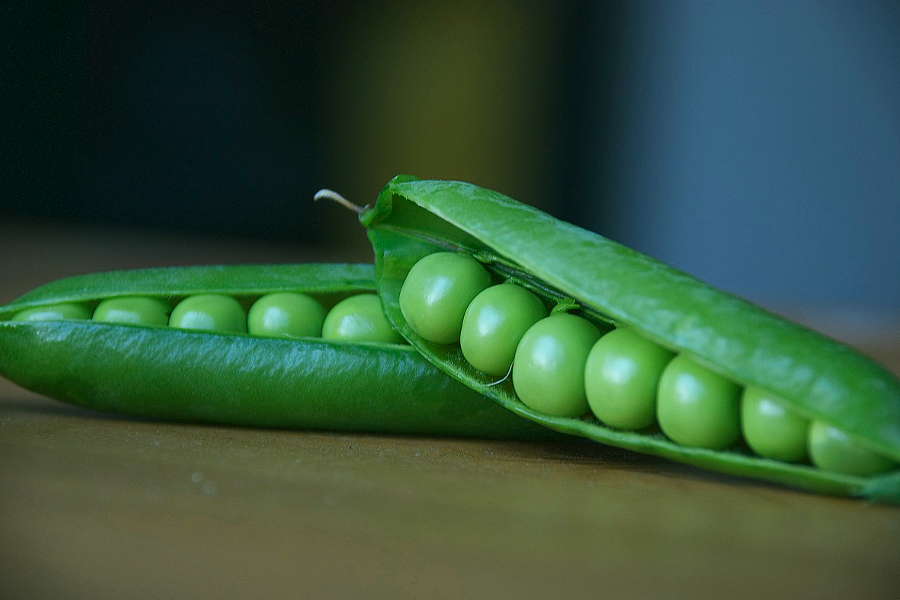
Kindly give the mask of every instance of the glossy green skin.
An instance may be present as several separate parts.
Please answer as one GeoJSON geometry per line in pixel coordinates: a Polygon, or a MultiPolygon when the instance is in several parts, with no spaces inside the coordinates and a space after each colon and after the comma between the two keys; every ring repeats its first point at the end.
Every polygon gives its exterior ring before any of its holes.
{"type": "Polygon", "coordinates": [[[592,412],[602,422],[613,427],[628,430],[639,430],[654,424],[656,420],[656,400],[658,381],[663,370],[674,354],[628,328],[620,328],[607,333],[596,342],[588,356],[585,368],[585,386],[588,402],[592,412]]]}
{"type": "Polygon", "coordinates": [[[822,493],[865,497],[871,500],[900,503],[900,471],[873,478],[843,475],[807,466],[766,459],[748,453],[683,447],[659,435],[616,430],[593,420],[549,417],[528,408],[518,400],[511,387],[471,367],[456,348],[426,342],[409,329],[396,302],[404,277],[419,258],[436,251],[464,251],[479,259],[500,277],[508,277],[551,300],[579,306],[599,319],[631,327],[664,347],[694,356],[731,380],[772,390],[798,415],[839,424],[868,447],[900,461],[900,384],[894,376],[852,349],[720,291],[651,258],[584,229],[563,222],[493,191],[462,182],[418,180],[409,176],[398,176],[384,187],[375,205],[359,215],[375,251],[378,289],[389,320],[433,364],[517,414],[558,431],[724,473],[765,480],[822,493]]]}
{"type": "Polygon", "coordinates": [[[740,405],[741,387],[680,354],[671,360],[661,374],[657,398],[657,419],[662,430],[669,438],[684,446],[714,449],[724,449],[735,443],[740,435],[740,405]]]}
{"type": "Polygon", "coordinates": [[[390,326],[383,313],[380,301],[375,294],[359,294],[345,299],[337,304],[329,311],[322,328],[322,338],[328,340],[337,340],[361,343],[365,342],[378,343],[403,344],[405,340],[390,326]]]}
{"type": "Polygon", "coordinates": [[[79,304],[58,304],[29,308],[21,311],[12,316],[11,320],[18,321],[49,321],[63,319],[68,319],[87,320],[91,318],[91,312],[86,306],[79,304]]]}
{"type": "Polygon", "coordinates": [[[466,309],[475,297],[490,284],[490,276],[481,265],[470,257],[455,253],[436,253],[422,258],[410,270],[400,291],[399,304],[406,320],[414,331],[425,339],[435,343],[448,344],[458,342],[466,309]]]}
{"type": "Polygon", "coordinates": [[[169,317],[172,307],[169,303],[160,298],[142,297],[120,297],[106,299],[100,302],[94,312],[92,319],[98,322],[164,327],[168,325],[169,317]]]}
{"type": "Polygon", "coordinates": [[[815,420],[809,428],[809,454],[812,462],[820,468],[845,474],[867,477],[889,472],[898,468],[898,464],[865,448],[841,430],[815,420]]]}
{"type": "Polygon", "coordinates": [[[772,394],[754,386],[749,386],[744,390],[741,401],[741,428],[744,439],[753,451],[761,456],[778,460],[793,462],[804,462],[807,458],[807,441],[810,424],[808,420],[794,414],[784,406],[784,401],[772,394]]]}
{"type": "Polygon", "coordinates": [[[35,324],[0,323],[0,373],[25,388],[62,401],[100,411],[159,420],[279,428],[520,439],[549,439],[548,432],[511,414],[436,370],[408,346],[385,346],[374,344],[338,344],[320,340],[287,340],[228,335],[186,330],[129,327],[91,322],[60,321],[35,324]]]}
{"type": "Polygon", "coordinates": [[[248,298],[279,291],[310,293],[333,302],[354,293],[373,291],[373,272],[370,265],[275,265],[269,266],[195,267],[124,271],[67,278],[42,286],[0,309],[0,374],[26,388],[68,403],[122,415],[170,421],[285,428],[524,439],[552,439],[544,428],[516,417],[438,371],[407,345],[333,343],[319,339],[285,340],[242,335],[82,321],[15,322],[6,320],[23,310],[57,304],[62,300],[90,305],[102,298],[140,296],[161,298],[180,298],[210,292],[248,298]]]}
{"type": "Polygon", "coordinates": [[[547,316],[547,310],[538,297],[521,287],[511,284],[502,284],[489,287],[476,296],[466,310],[460,335],[460,347],[464,357],[475,368],[491,375],[503,376],[509,373],[519,343],[527,330],[538,321],[547,316]]]}
{"type": "Polygon", "coordinates": [[[193,296],[189,296],[176,305],[170,316],[169,326],[173,328],[230,333],[247,333],[247,318],[243,308],[238,301],[229,296],[217,294],[200,294],[193,296]]]}
{"type": "Polygon", "coordinates": [[[316,337],[321,336],[323,323],[325,319],[326,312],[321,303],[305,294],[289,292],[281,292],[263,296],[256,300],[250,308],[247,317],[247,332],[253,336],[289,338],[316,337]]]}
{"type": "Polygon", "coordinates": [[[589,411],[584,385],[584,370],[587,356],[600,334],[596,327],[581,317],[559,312],[537,322],[525,333],[516,351],[512,375],[514,388],[520,400],[531,409],[548,416],[577,417],[589,411]]]}

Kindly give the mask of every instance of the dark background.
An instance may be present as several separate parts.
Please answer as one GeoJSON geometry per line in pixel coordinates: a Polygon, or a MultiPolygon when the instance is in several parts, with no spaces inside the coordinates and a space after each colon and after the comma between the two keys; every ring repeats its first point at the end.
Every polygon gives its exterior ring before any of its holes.
{"type": "Polygon", "coordinates": [[[343,210],[309,201],[319,187],[333,187],[359,203],[370,202],[388,179],[401,171],[431,178],[464,179],[496,189],[638,248],[722,287],[775,308],[803,307],[854,315],[860,326],[876,327],[900,313],[900,3],[887,1],[753,2],[536,2],[510,0],[499,2],[209,2],[198,8],[178,2],[133,3],[93,1],[61,3],[4,2],[0,7],[0,228],[34,220],[97,225],[332,247],[353,245],[362,260],[368,256],[362,232],[343,210]]]}

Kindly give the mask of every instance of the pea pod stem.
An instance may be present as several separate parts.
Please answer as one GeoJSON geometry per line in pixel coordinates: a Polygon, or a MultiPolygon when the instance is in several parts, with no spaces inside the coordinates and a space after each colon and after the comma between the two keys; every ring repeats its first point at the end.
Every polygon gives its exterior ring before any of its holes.
{"type": "Polygon", "coordinates": [[[357,213],[359,215],[363,214],[368,208],[368,206],[361,207],[350,201],[338,192],[324,188],[315,193],[313,198],[316,202],[325,199],[333,201],[346,208],[357,213]]]}
{"type": "Polygon", "coordinates": [[[552,418],[525,407],[508,384],[494,384],[465,361],[457,346],[436,345],[416,335],[404,319],[397,300],[406,275],[419,258],[450,247],[470,254],[498,275],[532,283],[530,287],[556,302],[569,300],[609,325],[627,325],[665,348],[686,355],[732,381],[759,386],[781,395],[797,414],[831,424],[855,435],[864,446],[900,461],[900,384],[890,373],[848,347],[792,323],[601,236],[560,221],[498,193],[463,182],[417,180],[410,176],[398,176],[384,187],[375,205],[360,216],[375,251],[378,288],[389,320],[422,354],[443,370],[517,414],[561,432],[734,475],[747,476],[829,494],[861,496],[900,504],[896,474],[866,478],[828,472],[805,465],[783,463],[739,452],[702,450],[680,446],[659,435],[615,430],[592,418],[552,418]]]}
{"type": "Polygon", "coordinates": [[[336,342],[313,338],[291,340],[75,320],[34,322],[5,320],[22,310],[65,302],[93,303],[102,298],[135,295],[169,298],[212,292],[244,297],[282,291],[312,293],[337,298],[374,289],[372,265],[274,265],[270,266],[188,267],[125,271],[80,276],[49,283],[0,308],[0,374],[26,388],[61,401],[111,413],[162,420],[245,426],[521,439],[548,439],[548,430],[510,414],[434,368],[410,347],[390,344],[336,342]]]}

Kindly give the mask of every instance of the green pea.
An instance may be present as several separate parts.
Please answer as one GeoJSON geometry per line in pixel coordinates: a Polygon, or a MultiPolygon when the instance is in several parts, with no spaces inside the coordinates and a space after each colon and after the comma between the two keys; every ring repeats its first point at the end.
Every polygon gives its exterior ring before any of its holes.
{"type": "Polygon", "coordinates": [[[588,409],[584,386],[584,369],[587,356],[596,340],[600,337],[599,330],[587,320],[571,314],[557,313],[538,321],[524,335],[517,349],[513,366],[513,384],[518,397],[526,406],[546,415],[575,417],[584,414],[588,409]]]}
{"type": "Polygon", "coordinates": [[[628,328],[620,328],[607,333],[595,343],[587,359],[585,371],[585,386],[589,406],[596,417],[608,425],[627,430],[638,430],[653,424],[656,419],[656,394],[661,373],[674,354],[628,328]]]}
{"type": "Polygon", "coordinates": [[[256,300],[250,308],[247,317],[247,327],[249,334],[257,336],[286,338],[317,337],[321,335],[325,312],[324,307],[316,300],[304,294],[289,292],[267,294],[256,300]]]}
{"type": "Polygon", "coordinates": [[[63,320],[73,319],[80,320],[87,320],[91,318],[91,314],[86,306],[79,304],[64,303],[54,305],[37,307],[20,311],[11,318],[12,321],[40,321],[63,320]]]}
{"type": "Polygon", "coordinates": [[[809,453],[812,463],[820,468],[849,475],[870,476],[890,471],[899,467],[897,463],[862,446],[848,434],[839,429],[819,421],[814,421],[809,429],[809,453]]]}
{"type": "Polygon", "coordinates": [[[539,320],[547,316],[547,311],[540,299],[530,292],[521,287],[508,283],[489,287],[477,295],[467,308],[462,324],[460,344],[464,358],[475,368],[491,375],[501,376],[507,374],[515,356],[517,346],[527,330],[539,320]]]}
{"type": "Polygon", "coordinates": [[[779,397],[754,386],[748,386],[744,391],[741,403],[741,428],[745,440],[752,450],[761,456],[778,460],[793,462],[804,462],[807,457],[807,441],[809,429],[809,421],[790,411],[785,405],[785,401],[779,397]]]}
{"type": "Polygon", "coordinates": [[[399,344],[404,342],[403,338],[392,328],[385,317],[379,298],[371,294],[360,294],[345,299],[337,303],[326,316],[322,330],[322,338],[332,340],[340,340],[356,342],[370,342],[399,344]]]}
{"type": "Polygon", "coordinates": [[[201,294],[187,297],[183,300],[173,309],[169,322],[170,327],[183,329],[238,333],[247,333],[247,327],[246,316],[240,304],[233,297],[216,294],[201,294]]]}
{"type": "Polygon", "coordinates": [[[162,299],[147,297],[120,297],[104,299],[98,305],[93,314],[93,320],[98,322],[131,324],[136,325],[167,326],[172,307],[162,299]]]}
{"type": "Polygon", "coordinates": [[[490,285],[490,275],[476,260],[467,255],[448,252],[439,252],[427,256],[418,261],[408,273],[399,295],[399,305],[405,319],[413,331],[426,340],[441,344],[458,343],[466,309],[478,293],[490,285]]]}
{"type": "Polygon", "coordinates": [[[739,402],[741,391],[740,386],[689,359],[682,354],[672,359],[663,371],[660,378],[657,402],[657,417],[660,427],[667,437],[679,444],[686,446],[714,449],[723,449],[735,443],[740,436],[739,402]]]}

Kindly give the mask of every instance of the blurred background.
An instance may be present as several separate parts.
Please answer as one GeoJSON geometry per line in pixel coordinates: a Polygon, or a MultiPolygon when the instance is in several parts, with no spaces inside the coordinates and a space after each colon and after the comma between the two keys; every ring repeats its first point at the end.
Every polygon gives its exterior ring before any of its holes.
{"type": "Polygon", "coordinates": [[[890,0],[607,2],[466,1],[333,3],[307,0],[285,2],[129,3],[87,0],[49,4],[7,0],[0,8],[0,258],[8,277],[19,265],[72,259],[75,236],[101,231],[118,244],[83,249],[119,257],[99,264],[120,266],[131,244],[150,239],[170,250],[134,258],[133,263],[239,262],[300,257],[370,260],[364,235],[349,212],[309,200],[319,187],[333,187],[360,204],[370,202],[390,176],[403,172],[429,178],[463,179],[493,188],[644,251],[719,286],[844,338],[900,324],[900,4],[890,0]],[[212,251],[199,252],[185,240],[213,240],[212,251]]]}

